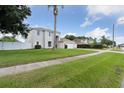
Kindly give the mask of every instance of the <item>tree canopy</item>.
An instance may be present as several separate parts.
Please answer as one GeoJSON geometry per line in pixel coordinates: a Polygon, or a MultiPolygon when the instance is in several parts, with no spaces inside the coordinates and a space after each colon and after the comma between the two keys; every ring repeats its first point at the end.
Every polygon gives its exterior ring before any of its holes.
{"type": "MultiPolygon", "coordinates": [[[[92,40],[94,45],[99,44],[107,46],[105,47],[112,46],[113,45],[113,41],[109,39],[104,36],[102,36],[100,40],[98,41],[100,42],[96,41],[99,39],[95,38],[89,37],[81,36],[67,35],[66,34],[65,38],[71,40],[77,39],[81,39],[85,40],[83,39],[92,40]]],[[[114,46],[116,46],[116,42],[114,40],[114,46]]]]}
{"type": "MultiPolygon", "coordinates": [[[[108,39],[104,36],[102,36],[101,40],[101,44],[104,45],[108,46],[106,47],[113,45],[113,41],[108,39]]],[[[114,40],[114,46],[116,46],[116,42],[114,40]]]]}
{"type": "Polygon", "coordinates": [[[1,5],[0,8],[0,32],[2,33],[6,33],[4,34],[8,33],[12,33],[14,35],[20,34],[26,37],[27,37],[29,30],[30,32],[29,25],[24,23],[24,19],[25,19],[29,16],[31,16],[31,11],[29,7],[24,5],[10,5],[4,6],[6,5],[1,5]]]}
{"type": "Polygon", "coordinates": [[[77,38],[76,36],[72,35],[66,35],[65,38],[71,40],[73,40],[77,38]]]}
{"type": "Polygon", "coordinates": [[[66,35],[65,38],[70,40],[79,39],[88,39],[93,40],[93,38],[91,37],[79,36],[70,35],[66,35]]]}

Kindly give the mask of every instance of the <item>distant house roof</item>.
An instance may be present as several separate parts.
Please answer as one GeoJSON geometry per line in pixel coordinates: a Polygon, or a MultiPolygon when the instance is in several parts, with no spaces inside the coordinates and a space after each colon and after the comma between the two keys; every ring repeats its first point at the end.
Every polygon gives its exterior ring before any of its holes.
{"type": "Polygon", "coordinates": [[[73,41],[77,44],[82,44],[82,39],[74,39],[73,41]]]}
{"type": "Polygon", "coordinates": [[[87,41],[86,43],[87,39],[74,39],[73,41],[77,44],[83,44],[87,43],[87,41]]]}
{"type": "Polygon", "coordinates": [[[123,44],[120,44],[117,46],[124,47],[124,42],[123,44]]]}
{"type": "Polygon", "coordinates": [[[61,38],[63,39],[60,39],[59,43],[63,43],[70,44],[77,44],[75,42],[65,38],[61,38]]]}
{"type": "MultiPolygon", "coordinates": [[[[48,28],[36,27],[34,28],[32,28],[32,30],[43,31],[53,32],[52,33],[55,31],[48,28]]],[[[59,32],[57,31],[57,33],[61,33],[59,32]]]]}

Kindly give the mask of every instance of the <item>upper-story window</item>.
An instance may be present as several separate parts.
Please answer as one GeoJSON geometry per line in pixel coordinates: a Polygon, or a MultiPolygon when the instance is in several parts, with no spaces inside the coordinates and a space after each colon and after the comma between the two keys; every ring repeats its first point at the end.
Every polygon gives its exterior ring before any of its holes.
{"type": "Polygon", "coordinates": [[[40,35],[40,31],[37,31],[37,35],[40,35]]]}
{"type": "Polygon", "coordinates": [[[51,36],[51,32],[49,32],[49,36],[51,36]]]}

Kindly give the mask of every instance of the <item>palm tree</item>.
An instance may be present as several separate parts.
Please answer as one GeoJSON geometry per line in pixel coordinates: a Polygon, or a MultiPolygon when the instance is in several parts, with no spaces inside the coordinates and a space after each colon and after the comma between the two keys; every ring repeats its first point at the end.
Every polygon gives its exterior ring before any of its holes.
{"type": "MultiPolygon", "coordinates": [[[[48,5],[48,9],[51,7],[53,7],[53,11],[54,19],[54,41],[53,48],[54,50],[57,46],[56,37],[56,28],[57,20],[58,10],[58,6],[56,5],[48,5]]],[[[62,7],[63,9],[63,6],[62,7]]]]}
{"type": "Polygon", "coordinates": [[[114,33],[115,25],[113,23],[113,36],[112,34],[113,38],[112,36],[113,41],[112,39],[113,43],[113,47],[112,45],[114,51],[114,33]]]}

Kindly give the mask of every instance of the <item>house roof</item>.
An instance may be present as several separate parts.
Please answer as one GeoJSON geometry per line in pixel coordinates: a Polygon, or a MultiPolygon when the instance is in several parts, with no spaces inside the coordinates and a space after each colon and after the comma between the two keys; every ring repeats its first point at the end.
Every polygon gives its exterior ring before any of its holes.
{"type": "Polygon", "coordinates": [[[73,41],[77,44],[84,44],[87,39],[74,39],[73,41]]]}
{"type": "Polygon", "coordinates": [[[82,39],[74,39],[73,41],[77,44],[81,44],[82,43],[82,39]]]}
{"type": "Polygon", "coordinates": [[[119,44],[118,46],[123,46],[124,48],[124,42],[123,44],[119,44]]]}
{"type": "MultiPolygon", "coordinates": [[[[34,27],[36,28],[32,28],[32,30],[43,31],[53,32],[52,33],[55,31],[48,28],[38,27],[34,27]]],[[[60,33],[60,32],[57,31],[57,33],[61,34],[60,33]]]]}
{"type": "Polygon", "coordinates": [[[75,44],[75,42],[65,38],[61,38],[63,39],[60,39],[59,43],[64,43],[71,44],[75,44]]]}

